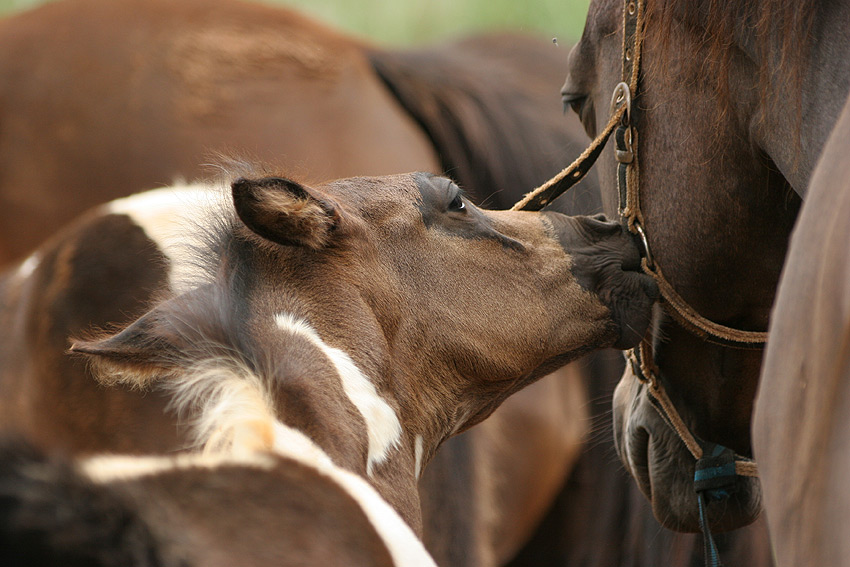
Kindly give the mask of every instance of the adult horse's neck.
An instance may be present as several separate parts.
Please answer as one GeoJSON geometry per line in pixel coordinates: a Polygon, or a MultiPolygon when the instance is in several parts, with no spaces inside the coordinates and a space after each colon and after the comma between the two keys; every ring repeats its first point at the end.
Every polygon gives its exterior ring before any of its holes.
{"type": "MultiPolygon", "coordinates": [[[[798,84],[782,67],[785,58],[774,54],[781,54],[783,38],[774,33],[768,51],[772,58],[766,63],[770,82],[768,93],[760,93],[759,106],[750,127],[754,141],[767,153],[796,192],[804,198],[812,171],[850,90],[850,60],[845,56],[850,50],[850,29],[846,26],[850,19],[850,3],[846,0],[835,0],[819,3],[810,31],[805,41],[808,51],[798,60],[806,65],[798,84]]],[[[754,41],[744,41],[744,50],[751,55],[754,41]]]]}

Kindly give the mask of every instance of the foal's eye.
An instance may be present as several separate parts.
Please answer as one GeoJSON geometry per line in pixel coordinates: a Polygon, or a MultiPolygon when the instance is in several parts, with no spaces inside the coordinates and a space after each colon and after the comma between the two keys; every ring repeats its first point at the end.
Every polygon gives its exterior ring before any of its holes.
{"type": "Polygon", "coordinates": [[[463,200],[462,195],[458,192],[448,206],[448,211],[461,211],[465,210],[465,204],[463,200]]]}

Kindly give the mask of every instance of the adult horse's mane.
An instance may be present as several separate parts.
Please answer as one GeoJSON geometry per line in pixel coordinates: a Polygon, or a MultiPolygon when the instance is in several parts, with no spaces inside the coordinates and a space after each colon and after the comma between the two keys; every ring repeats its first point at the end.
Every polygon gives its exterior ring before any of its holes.
{"type": "MultiPolygon", "coordinates": [[[[737,52],[736,45],[743,43],[744,54],[753,58],[759,70],[760,94],[770,96],[771,84],[791,81],[798,93],[807,66],[809,49],[812,43],[814,17],[819,8],[818,0],[646,0],[646,38],[662,46],[661,52],[668,55],[674,52],[668,49],[671,36],[681,27],[697,36],[707,48],[708,57],[683,57],[694,66],[691,70],[700,77],[712,78],[717,82],[705,84],[715,89],[724,111],[728,109],[730,98],[730,69],[732,58],[737,52]],[[774,61],[784,76],[769,76],[770,61],[774,61]]],[[[663,68],[670,62],[665,58],[658,62],[663,68]]],[[[799,110],[799,98],[795,103],[799,110]]],[[[780,101],[772,100],[773,105],[780,101]]]]}
{"type": "Polygon", "coordinates": [[[552,107],[559,108],[558,90],[567,61],[567,50],[546,42],[509,34],[493,34],[457,42],[442,47],[404,51],[373,51],[368,55],[373,67],[386,86],[420,125],[437,148],[443,171],[468,190],[485,187],[489,194],[473,195],[474,199],[492,208],[508,208],[514,200],[498,193],[530,190],[558,172],[571,156],[582,152],[583,146],[564,147],[564,123],[541,120],[541,108],[552,107]]]}

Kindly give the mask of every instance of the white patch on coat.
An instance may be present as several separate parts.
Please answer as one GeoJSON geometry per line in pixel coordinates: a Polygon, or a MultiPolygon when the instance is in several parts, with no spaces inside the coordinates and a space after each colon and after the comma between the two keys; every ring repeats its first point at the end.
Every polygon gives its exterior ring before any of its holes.
{"type": "Polygon", "coordinates": [[[106,455],[83,458],[78,463],[79,470],[86,476],[95,482],[106,483],[154,475],[169,471],[196,468],[214,469],[224,465],[235,464],[270,470],[277,461],[266,454],[258,453],[243,456],[225,455],[209,455],[198,453],[189,453],[172,456],[152,456],[106,455]]]}
{"type": "Polygon", "coordinates": [[[278,422],[275,428],[275,447],[277,453],[313,468],[336,483],[357,502],[387,547],[396,566],[425,567],[437,566],[419,539],[408,525],[398,514],[365,479],[335,465],[327,454],[303,433],[278,422]]]}
{"type": "Polygon", "coordinates": [[[367,475],[372,476],[375,466],[384,462],[390,450],[398,446],[401,439],[402,429],[398,417],[393,409],[378,393],[374,385],[360,370],[348,354],[339,349],[328,346],[307,322],[286,313],[281,313],[275,316],[276,325],[282,330],[307,338],[324,353],[337,369],[345,393],[364,418],[367,428],[368,446],[367,475]]]}
{"type": "Polygon", "coordinates": [[[36,269],[40,263],[41,259],[39,253],[33,253],[21,263],[15,273],[15,277],[20,280],[27,279],[36,269]]]}
{"type": "Polygon", "coordinates": [[[272,454],[293,460],[311,468],[332,481],[355,500],[387,548],[395,565],[411,567],[436,567],[435,563],[413,531],[401,517],[365,479],[336,465],[329,455],[303,433],[284,424],[274,418],[275,412],[266,387],[261,379],[236,361],[210,359],[188,370],[185,376],[175,378],[177,383],[173,388],[177,406],[185,411],[193,410],[199,415],[192,421],[196,437],[203,447],[203,452],[164,457],[109,456],[88,458],[81,461],[80,468],[88,477],[98,482],[129,479],[180,469],[238,464],[270,470],[277,464],[272,454]]]}
{"type": "Polygon", "coordinates": [[[272,451],[274,439],[273,431],[277,418],[269,391],[265,381],[244,364],[229,358],[214,357],[194,364],[178,377],[161,383],[171,396],[170,407],[182,415],[191,415],[190,423],[194,441],[206,455],[224,453],[240,456],[250,455],[258,451],[272,451]]]}
{"type": "Polygon", "coordinates": [[[169,282],[174,293],[178,294],[188,290],[196,282],[198,273],[196,263],[192,261],[194,240],[197,230],[210,213],[226,205],[225,194],[217,187],[201,184],[180,185],[148,191],[110,202],[104,206],[107,213],[129,216],[133,222],[143,229],[146,234],[169,260],[169,282]]]}
{"type": "Polygon", "coordinates": [[[423,437],[420,435],[416,435],[415,440],[414,446],[415,468],[415,476],[418,481],[421,474],[422,467],[423,449],[423,437]]]}
{"type": "Polygon", "coordinates": [[[274,451],[276,415],[264,382],[247,367],[235,360],[219,357],[200,361],[180,375],[163,382],[159,385],[168,391],[171,398],[170,406],[180,414],[191,415],[189,423],[193,439],[201,451],[168,457],[153,457],[107,456],[90,458],[82,461],[83,471],[94,480],[104,482],[150,475],[169,470],[193,467],[214,468],[228,463],[258,466],[268,468],[274,462],[265,455],[274,451]]]}

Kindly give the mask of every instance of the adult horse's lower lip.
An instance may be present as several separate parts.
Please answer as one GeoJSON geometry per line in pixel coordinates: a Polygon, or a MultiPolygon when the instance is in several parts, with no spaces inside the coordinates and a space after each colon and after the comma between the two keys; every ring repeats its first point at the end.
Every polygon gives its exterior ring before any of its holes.
{"type": "MultiPolygon", "coordinates": [[[[683,532],[700,532],[697,495],[694,489],[695,460],[677,435],[660,416],[649,401],[645,388],[627,367],[614,395],[614,433],[616,449],[626,469],[634,478],[642,492],[650,500],[655,518],[668,529],[683,532]]],[[[757,478],[738,476],[729,496],[723,500],[707,501],[706,513],[713,532],[733,530],[751,523],[759,516],[761,508],[761,488],[757,478]]]]}

